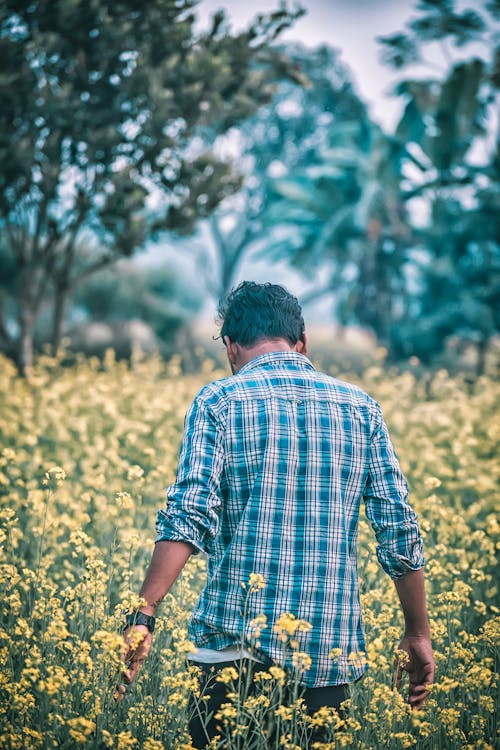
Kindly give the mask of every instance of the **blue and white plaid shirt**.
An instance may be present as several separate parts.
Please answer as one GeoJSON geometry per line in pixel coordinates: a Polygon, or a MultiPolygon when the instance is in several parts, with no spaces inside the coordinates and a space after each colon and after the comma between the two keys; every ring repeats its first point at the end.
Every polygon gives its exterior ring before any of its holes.
{"type": "Polygon", "coordinates": [[[167,490],[167,508],[158,512],[157,540],[182,540],[208,555],[207,580],[189,623],[189,636],[197,647],[220,649],[241,644],[243,629],[249,635],[248,621],[263,613],[269,624],[261,633],[256,655],[286,664],[283,644],[271,626],[283,612],[311,623],[311,631],[299,634],[300,650],[308,653],[313,662],[300,681],[310,688],[355,681],[367,669],[364,660],[352,657],[365,651],[356,562],[358,517],[362,498],[377,540],[377,556],[383,568],[394,579],[423,566],[422,542],[415,513],[407,502],[407,488],[378,404],[360,389],[316,371],[304,354],[282,351],[259,355],[233,375],[203,387],[187,412],[176,480],[167,490]],[[243,587],[252,572],[263,576],[265,587],[248,595],[243,587]],[[247,596],[246,623],[242,619],[247,596]]]}

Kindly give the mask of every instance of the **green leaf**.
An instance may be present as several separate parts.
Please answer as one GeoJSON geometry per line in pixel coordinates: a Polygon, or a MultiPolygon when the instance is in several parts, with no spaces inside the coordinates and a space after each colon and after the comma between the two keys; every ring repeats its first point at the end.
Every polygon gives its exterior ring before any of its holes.
{"type": "Polygon", "coordinates": [[[366,166],[366,159],[361,155],[359,151],[349,148],[335,147],[337,148],[325,148],[320,150],[319,153],[320,157],[330,166],[337,167],[344,170],[347,169],[356,169],[364,163],[366,166]]]}

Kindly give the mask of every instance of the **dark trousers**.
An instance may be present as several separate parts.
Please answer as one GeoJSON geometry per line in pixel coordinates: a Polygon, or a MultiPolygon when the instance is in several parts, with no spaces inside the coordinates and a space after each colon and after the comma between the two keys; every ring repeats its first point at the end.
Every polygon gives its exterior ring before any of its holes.
{"type": "MultiPolygon", "coordinates": [[[[212,665],[195,662],[190,660],[190,664],[200,668],[199,683],[200,700],[191,694],[189,709],[189,729],[192,745],[201,750],[205,748],[213,737],[220,733],[220,721],[215,719],[215,715],[222,704],[228,702],[227,693],[234,691],[234,685],[228,685],[216,680],[219,674],[225,667],[233,667],[242,673],[245,677],[250,669],[250,679],[244,681],[248,685],[247,696],[255,693],[253,677],[259,672],[269,670],[266,665],[243,659],[235,661],[223,662],[212,665]],[[209,696],[207,700],[203,700],[203,696],[209,696]]],[[[335,708],[342,717],[341,703],[349,697],[349,688],[347,684],[315,688],[302,688],[300,694],[304,701],[307,712],[311,716],[323,706],[335,708]]],[[[327,741],[321,730],[315,730],[311,735],[310,741],[327,741]]]]}

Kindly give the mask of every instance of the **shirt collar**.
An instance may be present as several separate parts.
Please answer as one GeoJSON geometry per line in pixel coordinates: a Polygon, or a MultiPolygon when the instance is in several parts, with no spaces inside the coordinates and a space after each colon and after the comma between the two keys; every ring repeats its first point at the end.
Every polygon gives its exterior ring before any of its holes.
{"type": "Polygon", "coordinates": [[[310,369],[314,370],[314,366],[306,356],[298,352],[292,351],[276,351],[259,355],[254,358],[244,365],[236,374],[237,375],[259,367],[279,366],[282,365],[303,369],[310,369]]]}

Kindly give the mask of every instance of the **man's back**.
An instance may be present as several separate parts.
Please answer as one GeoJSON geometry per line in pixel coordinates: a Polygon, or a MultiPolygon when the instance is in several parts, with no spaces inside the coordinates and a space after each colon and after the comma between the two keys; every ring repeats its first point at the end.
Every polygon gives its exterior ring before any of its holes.
{"type": "Polygon", "coordinates": [[[212,383],[201,390],[187,415],[185,434],[189,436],[181,451],[176,483],[169,488],[167,510],[159,512],[158,539],[173,538],[173,529],[209,555],[207,582],[190,621],[190,635],[198,647],[220,649],[240,643],[246,625],[245,646],[251,645],[248,622],[263,613],[269,625],[260,634],[257,656],[283,662],[283,644],[271,625],[285,612],[313,625],[309,631],[298,634],[300,650],[312,656],[312,665],[302,678],[304,685],[318,686],[349,682],[364,673],[364,662],[351,656],[365,651],[356,568],[357,528],[361,498],[365,496],[368,515],[379,537],[379,559],[388,572],[397,576],[401,558],[415,568],[421,565],[421,546],[415,515],[406,502],[407,489],[377,404],[360,389],[315,371],[308,359],[300,353],[279,351],[257,356],[231,377],[212,383]],[[244,607],[246,592],[242,586],[253,572],[263,576],[265,587],[252,593],[244,607]]]}
{"type": "MultiPolygon", "coordinates": [[[[308,343],[299,300],[278,284],[243,281],[219,305],[220,334],[233,376],[210,384],[198,393],[186,417],[176,481],[167,491],[167,506],[157,517],[157,541],[140,593],[143,600],[139,610],[127,615],[124,681],[120,686],[120,696],[135,676],[150,648],[157,609],[191,554],[200,550],[208,555],[207,581],[190,620],[189,634],[198,650],[192,659],[198,670],[198,684],[191,694],[189,731],[194,748],[205,748],[220,733],[218,711],[228,701],[245,699],[239,688],[252,688],[252,673],[265,670],[272,662],[287,668],[282,674],[291,701],[297,697],[295,675],[302,682],[301,699],[310,716],[324,706],[340,711],[349,694],[349,684],[364,672],[364,640],[356,570],[357,522],[362,498],[376,537],[378,561],[394,580],[405,621],[405,631],[398,647],[408,654],[408,662],[397,671],[397,685],[404,669],[409,675],[408,700],[414,708],[424,706],[435,670],[425,601],[422,544],[416,517],[407,500],[407,488],[378,405],[360,389],[316,372],[307,358],[308,343]],[[238,674],[238,696],[226,683],[225,664],[238,674]],[[256,656],[263,664],[251,663],[256,656]]],[[[323,742],[328,733],[318,729],[310,739],[323,742]]],[[[262,736],[260,720],[255,725],[255,732],[262,736]]],[[[274,704],[268,706],[273,721],[274,704]]]]}

